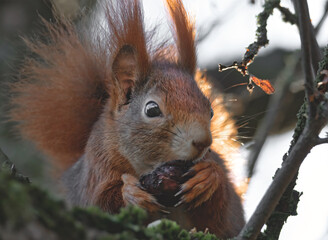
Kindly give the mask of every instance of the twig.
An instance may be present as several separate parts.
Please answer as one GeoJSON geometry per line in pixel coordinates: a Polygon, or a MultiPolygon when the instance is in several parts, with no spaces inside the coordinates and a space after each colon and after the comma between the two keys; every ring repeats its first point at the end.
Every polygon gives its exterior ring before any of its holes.
{"type": "MultiPolygon", "coordinates": [[[[310,68],[312,66],[315,74],[318,70],[318,64],[321,58],[321,52],[318,44],[316,40],[315,33],[309,14],[308,6],[306,1],[294,0],[295,11],[298,16],[298,26],[302,43],[302,49],[306,52],[302,55],[311,61],[306,63],[307,65],[306,68],[310,68]]],[[[311,71],[306,70],[306,74],[310,74],[311,71]]],[[[305,77],[309,79],[310,82],[310,76],[305,75],[305,77]]],[[[305,87],[309,87],[307,84],[305,87]]],[[[312,77],[313,79],[313,72],[312,77]]],[[[308,82],[307,83],[312,84],[308,82]]]]}
{"type": "Polygon", "coordinates": [[[10,175],[14,177],[20,181],[24,183],[30,183],[30,182],[29,178],[24,176],[17,171],[16,167],[9,159],[4,153],[0,147],[0,171],[5,171],[9,173],[10,175]]]}
{"type": "MultiPolygon", "coordinates": [[[[280,105],[281,100],[284,95],[280,91],[284,92],[284,86],[280,90],[278,89],[271,99],[268,106],[269,112],[265,115],[264,119],[259,127],[256,132],[257,132],[254,138],[255,142],[250,153],[248,163],[248,177],[251,178],[253,174],[256,163],[259,155],[274,121],[277,110],[276,106],[280,105]]],[[[290,79],[294,77],[294,72],[289,70],[295,68],[299,61],[299,57],[297,57],[297,61],[293,62],[294,63],[285,67],[287,71],[286,73],[282,72],[281,76],[286,83],[285,87],[288,87],[287,82],[289,77],[285,77],[286,75],[290,75],[290,79]]],[[[324,17],[328,12],[328,0],[326,3],[324,16],[321,19],[314,33],[316,36],[321,25],[320,23],[324,18],[324,17]]],[[[284,14],[288,16],[292,14],[289,18],[293,19],[296,15],[291,13],[288,9],[288,12],[290,13],[284,14]]],[[[279,8],[284,8],[280,6],[277,8],[281,11],[283,11],[279,8]]],[[[280,85],[278,83],[278,88],[280,85]]],[[[288,22],[292,23],[291,21],[288,22]]]]}
{"type": "Polygon", "coordinates": [[[316,142],[317,145],[323,144],[327,144],[328,142],[328,138],[318,138],[316,142]]]}
{"type": "Polygon", "coordinates": [[[260,232],[262,227],[269,217],[273,211],[280,199],[282,195],[294,177],[303,161],[312,148],[315,146],[314,140],[320,132],[322,128],[326,123],[328,119],[324,119],[311,126],[308,125],[306,129],[299,139],[297,144],[293,148],[290,154],[286,159],[282,166],[282,168],[278,171],[274,180],[267,191],[250,219],[237,238],[238,240],[243,239],[247,240],[256,239],[256,238],[260,232]]]}
{"type": "MultiPolygon", "coordinates": [[[[307,121],[306,125],[300,136],[297,139],[297,141],[286,158],[267,191],[250,219],[245,226],[237,238],[239,240],[246,240],[256,239],[262,227],[271,214],[288,186],[295,177],[301,164],[309,152],[316,144],[318,135],[323,127],[327,124],[328,118],[325,118],[321,116],[315,121],[307,121]]],[[[328,111],[328,105],[326,101],[322,108],[324,111],[328,111]]],[[[328,54],[326,60],[328,63],[328,54]]]]}
{"type": "Polygon", "coordinates": [[[293,25],[296,24],[297,24],[297,18],[295,14],[291,13],[289,9],[281,6],[280,5],[276,8],[281,12],[283,20],[283,21],[288,22],[293,25]]]}
{"type": "MultiPolygon", "coordinates": [[[[317,46],[312,44],[313,43],[311,39],[313,38],[315,39],[313,28],[311,24],[306,1],[300,0],[302,1],[295,1],[295,11],[297,14],[298,20],[298,24],[297,24],[299,28],[302,46],[302,62],[305,76],[306,80],[306,94],[309,106],[307,114],[313,118],[317,114],[316,111],[317,102],[310,99],[315,99],[315,95],[319,95],[314,92],[318,92],[315,87],[313,79],[313,68],[318,67],[318,63],[313,64],[315,54],[312,53],[318,50],[317,46]]],[[[267,224],[267,228],[264,234],[270,235],[271,238],[278,238],[281,230],[285,222],[290,215],[294,215],[292,213],[296,211],[297,205],[299,198],[299,193],[293,190],[296,183],[298,168],[297,166],[297,170],[293,176],[281,199],[276,207],[275,211],[271,215],[269,220],[266,220],[267,224]],[[278,216],[277,213],[281,213],[282,211],[286,214],[278,216]],[[288,207],[291,206],[292,210],[288,207]]],[[[251,163],[255,164],[261,146],[260,144],[259,149],[252,154],[253,159],[250,159],[251,163]]],[[[307,120],[305,118],[304,122],[307,120]]],[[[295,143],[297,140],[295,138],[295,143]]],[[[272,121],[272,119],[268,122],[272,121]]]]}
{"type": "Polygon", "coordinates": [[[316,52],[321,50],[316,42],[314,32],[309,13],[307,2],[306,0],[295,0],[294,3],[296,12],[298,16],[298,23],[300,34],[301,43],[302,51],[302,62],[305,78],[305,86],[306,90],[305,92],[309,106],[309,112],[310,116],[314,117],[316,113],[316,103],[312,98],[319,94],[315,87],[313,79],[314,77],[313,70],[317,72],[318,65],[319,61],[315,62],[317,57],[318,57],[316,52]]]}
{"type": "MultiPolygon", "coordinates": [[[[304,112],[305,104],[300,112],[298,125],[295,131],[294,138],[289,153],[285,157],[283,164],[282,169],[277,172],[273,182],[247,225],[247,227],[241,233],[240,237],[246,236],[247,229],[251,229],[250,238],[243,239],[255,239],[264,223],[266,222],[268,217],[276,206],[280,198],[285,202],[278,205],[289,205],[290,201],[293,196],[298,170],[300,165],[312,147],[318,144],[318,135],[325,124],[328,118],[327,114],[328,110],[326,98],[323,100],[314,85],[312,67],[314,68],[318,64],[313,64],[314,56],[313,52],[318,51],[316,44],[313,44],[314,34],[310,19],[306,0],[299,0],[294,3],[299,22],[298,23],[302,45],[302,55],[303,67],[306,80],[307,110],[308,111],[304,112]],[[295,151],[304,151],[301,159],[293,159],[295,151]],[[325,109],[322,108],[320,113],[318,106],[324,102],[325,109]],[[289,173],[289,177],[283,175],[289,173]],[[303,125],[306,121],[306,126],[303,125]],[[270,199],[270,194],[273,197],[270,199]],[[287,192],[284,190],[288,188],[287,192]],[[305,112],[307,117],[304,116],[305,112]],[[319,119],[322,121],[320,124],[319,119]],[[274,195],[279,194],[280,196],[274,195]]],[[[291,212],[289,212],[284,217],[276,218],[273,216],[269,219],[273,222],[268,222],[268,227],[265,233],[273,233],[268,238],[278,238],[281,229],[291,212]]],[[[321,64],[321,70],[328,68],[328,48],[326,48],[325,54],[325,58],[321,64]]],[[[316,77],[320,78],[323,71],[316,77]]],[[[298,201],[296,198],[295,209],[298,201]]]]}
{"type": "Polygon", "coordinates": [[[273,12],[274,8],[278,7],[280,3],[280,0],[267,0],[269,1],[265,1],[264,8],[262,12],[257,16],[258,27],[256,31],[256,37],[257,37],[256,41],[249,45],[242,61],[242,65],[247,66],[251,63],[261,47],[263,47],[268,44],[269,41],[267,37],[267,32],[266,28],[268,19],[269,17],[273,12]]]}
{"type": "Polygon", "coordinates": [[[8,157],[7,157],[1,149],[0,147],[0,166],[5,163],[9,161],[8,157]]]}
{"type": "MultiPolygon", "coordinates": [[[[240,233],[237,238],[239,240],[243,239],[244,240],[256,239],[266,221],[267,221],[285,191],[295,176],[301,164],[309,152],[317,143],[318,136],[323,127],[328,123],[328,106],[327,99],[323,98],[321,102],[315,101],[316,115],[312,116],[309,112],[309,108],[303,107],[309,104],[303,105],[300,111],[298,125],[295,130],[294,137],[290,150],[285,156],[285,159],[280,170],[278,170],[274,179],[255,211],[245,226],[240,233]],[[307,116],[305,117],[302,109],[306,108],[307,116]],[[304,125],[304,120],[306,121],[304,125]]],[[[325,54],[324,58],[320,64],[320,70],[328,69],[328,45],[325,50],[325,54]]],[[[321,74],[317,74],[317,79],[320,79],[321,74]]],[[[306,57],[303,57],[302,61],[306,61],[306,57]]],[[[306,88],[307,92],[311,88],[306,88]]],[[[311,96],[308,92],[307,95],[311,96]]],[[[307,72],[306,75],[310,75],[307,72]]]]}
{"type": "Polygon", "coordinates": [[[294,0],[295,9],[298,15],[298,24],[300,33],[301,45],[302,55],[303,61],[302,61],[304,73],[305,75],[305,81],[306,93],[309,100],[309,95],[313,95],[313,91],[314,86],[313,79],[312,60],[311,56],[310,23],[310,18],[308,14],[308,8],[306,3],[305,7],[303,4],[304,0],[296,0],[295,2],[294,0]]]}
{"type": "Polygon", "coordinates": [[[215,27],[216,27],[221,23],[221,19],[218,18],[218,19],[213,20],[210,24],[206,29],[206,30],[201,31],[203,30],[201,29],[200,28],[199,34],[196,40],[197,44],[198,44],[208,37],[211,33],[215,27]]]}
{"type": "Polygon", "coordinates": [[[241,62],[240,63],[236,62],[234,62],[231,66],[227,66],[227,67],[220,64],[219,65],[219,72],[232,68],[234,68],[240,72],[243,76],[248,75],[248,66],[252,63],[260,48],[266,46],[269,42],[268,38],[267,37],[267,28],[266,30],[267,22],[269,17],[273,12],[273,10],[279,6],[280,2],[280,0],[266,0],[263,7],[263,11],[257,16],[257,22],[258,26],[256,32],[256,41],[255,41],[248,46],[243,58],[241,62]]]}
{"type": "Polygon", "coordinates": [[[219,67],[218,71],[221,72],[233,68],[240,72],[244,76],[249,75],[248,70],[248,66],[253,62],[255,57],[258,53],[261,48],[266,46],[269,42],[267,35],[267,31],[266,27],[269,16],[272,15],[274,9],[277,8],[281,12],[283,16],[283,20],[292,24],[295,24],[297,19],[295,15],[288,10],[287,8],[280,6],[280,0],[266,0],[263,7],[263,11],[257,15],[257,24],[258,26],[256,32],[256,40],[248,46],[243,58],[241,62],[234,61],[233,64],[229,66],[225,66],[219,63],[219,67]]]}
{"type": "Polygon", "coordinates": [[[317,25],[314,30],[316,35],[317,35],[321,28],[324,21],[328,14],[328,1],[326,1],[325,5],[324,12],[317,25]]]}
{"type": "MultiPolygon", "coordinates": [[[[295,130],[294,137],[290,150],[285,156],[281,169],[276,173],[275,178],[252,216],[237,238],[238,239],[256,239],[261,229],[272,213],[287,188],[290,195],[293,190],[296,181],[296,177],[299,167],[309,152],[317,143],[318,135],[323,127],[328,121],[327,113],[323,114],[321,111],[328,112],[327,100],[323,98],[315,87],[313,79],[313,68],[316,73],[318,68],[317,60],[320,56],[320,50],[316,41],[313,27],[311,24],[306,0],[300,0],[294,2],[298,20],[298,26],[300,30],[300,35],[302,43],[302,55],[303,65],[306,81],[306,89],[307,103],[306,118],[304,115],[305,112],[301,111],[306,107],[301,108],[298,126],[295,130]],[[320,111],[318,106],[321,105],[320,111]]],[[[323,69],[328,69],[328,49],[327,47],[323,65],[325,65],[323,69]]],[[[280,222],[279,227],[277,237],[279,235],[283,222],[280,222]]],[[[289,201],[290,196],[286,197],[289,201]]]]}

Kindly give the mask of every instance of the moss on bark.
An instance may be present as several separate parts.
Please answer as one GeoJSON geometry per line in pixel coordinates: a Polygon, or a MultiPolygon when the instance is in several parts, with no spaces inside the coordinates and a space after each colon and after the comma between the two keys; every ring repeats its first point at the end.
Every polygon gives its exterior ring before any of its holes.
{"type": "Polygon", "coordinates": [[[144,223],[147,217],[146,212],[139,208],[130,206],[121,210],[119,214],[113,215],[103,212],[98,207],[78,208],[69,209],[62,200],[54,199],[45,191],[30,183],[18,180],[14,174],[3,167],[0,173],[0,239],[70,239],[68,240],[99,239],[103,240],[112,239],[141,239],[145,240],[149,239],[160,240],[178,239],[185,240],[214,240],[218,238],[211,234],[205,234],[201,232],[191,233],[183,229],[173,221],[163,220],[157,225],[152,227],[147,227],[144,223]]]}

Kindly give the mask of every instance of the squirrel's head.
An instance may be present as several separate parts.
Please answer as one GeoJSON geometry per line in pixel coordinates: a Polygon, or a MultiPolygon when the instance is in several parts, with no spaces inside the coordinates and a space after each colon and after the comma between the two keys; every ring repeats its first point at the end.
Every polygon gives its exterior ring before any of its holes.
{"type": "Polygon", "coordinates": [[[138,173],[142,173],[153,168],[157,165],[166,161],[177,160],[196,160],[201,158],[205,154],[212,142],[212,137],[210,129],[210,123],[212,115],[211,104],[198,87],[191,74],[171,63],[154,63],[146,84],[133,90],[131,97],[130,102],[121,109],[118,117],[116,123],[118,127],[120,151],[131,163],[138,173]]]}
{"type": "Polygon", "coordinates": [[[197,160],[202,158],[212,143],[212,135],[210,129],[210,124],[213,113],[210,103],[199,88],[194,78],[196,70],[196,57],[194,37],[194,25],[190,21],[180,0],[167,0],[168,8],[174,24],[173,33],[175,37],[176,50],[174,59],[171,54],[162,54],[169,49],[160,49],[152,56],[148,54],[147,43],[142,23],[142,13],[137,1],[128,1],[128,6],[118,11],[124,12],[124,19],[120,22],[115,21],[115,18],[108,14],[108,24],[114,35],[111,40],[113,58],[111,62],[112,77],[109,83],[108,117],[113,118],[119,141],[119,151],[128,159],[139,174],[150,170],[160,163],[173,160],[197,160]]]}

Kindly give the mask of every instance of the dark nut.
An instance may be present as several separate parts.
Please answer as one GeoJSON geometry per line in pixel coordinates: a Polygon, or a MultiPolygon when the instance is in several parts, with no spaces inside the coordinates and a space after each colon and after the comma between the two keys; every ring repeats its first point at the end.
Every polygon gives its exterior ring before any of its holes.
{"type": "Polygon", "coordinates": [[[143,188],[148,192],[154,195],[159,203],[165,206],[170,207],[174,205],[179,202],[180,198],[179,196],[174,196],[180,189],[181,184],[185,183],[189,179],[193,176],[185,175],[194,164],[191,161],[175,160],[173,161],[167,162],[158,167],[150,173],[142,175],[140,179],[140,183],[143,188]]]}

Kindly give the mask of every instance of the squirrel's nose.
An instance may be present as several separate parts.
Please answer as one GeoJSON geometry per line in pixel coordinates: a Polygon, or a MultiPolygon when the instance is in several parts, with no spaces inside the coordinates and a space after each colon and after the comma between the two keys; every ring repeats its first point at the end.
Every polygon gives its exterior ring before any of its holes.
{"type": "Polygon", "coordinates": [[[205,148],[209,147],[212,143],[212,138],[207,138],[206,140],[202,141],[197,141],[193,140],[192,143],[193,146],[200,152],[204,150],[205,148]]]}

